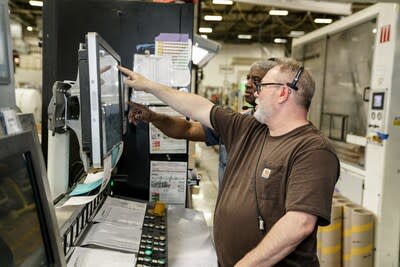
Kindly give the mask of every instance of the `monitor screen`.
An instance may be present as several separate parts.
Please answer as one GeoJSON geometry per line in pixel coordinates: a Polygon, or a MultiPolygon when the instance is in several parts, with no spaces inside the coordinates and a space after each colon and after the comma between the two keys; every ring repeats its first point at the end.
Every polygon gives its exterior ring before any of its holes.
{"type": "Polygon", "coordinates": [[[86,43],[83,50],[79,51],[79,77],[81,116],[82,140],[82,151],[86,152],[90,157],[91,162],[89,168],[103,168],[103,159],[112,153],[113,148],[117,146],[122,142],[123,118],[123,87],[121,74],[117,68],[121,61],[119,56],[97,33],[89,32],[86,37],[86,43]]]}
{"type": "Polygon", "coordinates": [[[99,50],[100,78],[101,102],[102,111],[103,137],[102,144],[103,142],[103,157],[114,148],[113,147],[121,141],[122,132],[121,123],[122,123],[120,101],[120,76],[118,68],[117,70],[118,63],[117,59],[112,56],[107,50],[100,45],[99,50]]]}
{"type": "Polygon", "coordinates": [[[372,109],[382,110],[384,105],[384,94],[383,92],[379,92],[377,93],[373,93],[372,96],[372,109]]]}
{"type": "Polygon", "coordinates": [[[55,217],[48,212],[55,207],[48,207],[46,191],[43,185],[43,177],[47,178],[41,174],[41,168],[38,157],[39,155],[36,150],[41,147],[36,144],[32,132],[25,133],[0,139],[0,266],[60,266],[62,261],[60,258],[60,249],[57,244],[58,232],[57,224],[54,221],[55,217]]]}

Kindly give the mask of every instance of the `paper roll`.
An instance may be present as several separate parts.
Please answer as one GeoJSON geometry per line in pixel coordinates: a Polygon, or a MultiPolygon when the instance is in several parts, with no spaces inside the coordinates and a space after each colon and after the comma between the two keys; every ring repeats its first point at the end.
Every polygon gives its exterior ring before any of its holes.
{"type": "Polygon", "coordinates": [[[336,200],[340,200],[349,201],[347,198],[337,193],[336,192],[333,196],[333,200],[335,201],[336,200]]]}
{"type": "Polygon", "coordinates": [[[353,209],[351,215],[351,250],[350,267],[373,267],[373,258],[374,236],[374,215],[370,212],[366,210],[362,209],[353,209]]]}
{"type": "Polygon", "coordinates": [[[352,222],[351,224],[352,214],[352,210],[355,209],[359,209],[360,207],[359,205],[352,203],[348,203],[343,206],[343,231],[342,236],[343,234],[342,253],[342,263],[343,267],[350,267],[351,249],[351,230],[352,222]]]}
{"type": "Polygon", "coordinates": [[[342,238],[342,205],[338,204],[335,201],[332,206],[331,213],[331,224],[324,227],[320,227],[321,242],[320,253],[320,262],[321,266],[326,267],[337,267],[341,265],[341,250],[342,246],[341,242],[342,238]]]}

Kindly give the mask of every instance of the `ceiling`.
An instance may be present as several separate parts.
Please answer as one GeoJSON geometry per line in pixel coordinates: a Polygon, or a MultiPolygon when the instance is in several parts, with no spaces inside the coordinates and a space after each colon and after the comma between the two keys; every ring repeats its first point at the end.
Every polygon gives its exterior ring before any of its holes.
{"type": "MultiPolygon", "coordinates": [[[[283,9],[283,8],[267,6],[265,4],[269,0],[237,0],[231,5],[217,5],[212,3],[212,0],[197,0],[198,5],[197,12],[197,22],[198,27],[211,27],[214,31],[208,34],[208,38],[219,42],[240,44],[249,43],[273,43],[275,38],[287,38],[288,42],[286,44],[289,48],[291,44],[291,38],[288,38],[290,31],[303,31],[307,33],[325,25],[313,23],[316,17],[331,18],[335,21],[341,18],[341,15],[329,14],[324,14],[301,10],[295,10],[286,8],[290,13],[286,16],[273,16],[268,14],[269,10],[274,9],[283,9]],[[205,15],[220,15],[224,18],[220,22],[206,21],[203,19],[205,15]],[[248,40],[238,39],[238,34],[249,34],[253,37],[248,40]]],[[[29,5],[28,0],[9,0],[9,4],[11,12],[11,18],[21,24],[25,31],[27,26],[32,26],[34,31],[41,32],[41,24],[42,8],[29,5]]],[[[372,4],[375,0],[352,0],[351,11],[354,13],[372,4]]],[[[275,0],[274,2],[291,2],[298,6],[297,1],[289,0],[275,0]]],[[[337,0],[332,2],[349,3],[351,0],[337,0]]],[[[299,0],[302,1],[310,1],[308,0],[299,0]]]]}
{"type": "MultiPolygon", "coordinates": [[[[239,0],[234,2],[233,5],[221,5],[213,4],[211,0],[203,0],[199,10],[198,23],[199,27],[212,27],[212,33],[207,33],[207,38],[225,43],[234,43],[238,44],[249,43],[273,43],[275,38],[286,39],[287,41],[286,45],[290,48],[291,44],[290,31],[302,31],[307,33],[327,25],[314,23],[314,18],[330,18],[334,21],[339,20],[344,15],[318,13],[305,10],[296,10],[292,9],[268,6],[264,5],[267,1],[259,0],[249,1],[239,0]],[[277,16],[269,15],[270,9],[284,9],[289,11],[288,15],[284,16],[277,16]],[[222,21],[204,21],[204,15],[220,15],[223,17],[222,21]],[[238,39],[238,34],[244,34],[251,35],[251,39],[238,39]],[[257,1],[259,4],[252,4],[257,1]],[[252,3],[244,3],[246,2],[254,2],[252,3]]],[[[371,1],[360,2],[360,1],[351,4],[351,12],[353,13],[371,5],[371,1]]],[[[296,2],[292,1],[295,5],[294,8],[300,8],[300,1],[296,2]]],[[[323,5],[327,5],[330,3],[321,1],[323,5]]],[[[349,2],[347,1],[329,1],[332,2],[349,2]]],[[[277,0],[273,2],[281,2],[277,0]]]]}
{"type": "Polygon", "coordinates": [[[41,27],[41,23],[38,21],[41,21],[42,15],[42,8],[40,7],[31,6],[29,3],[29,0],[9,0],[9,5],[11,13],[10,14],[10,18],[15,21],[19,22],[25,28],[29,26],[35,27],[34,28],[34,30],[41,31],[36,27],[41,27]]]}

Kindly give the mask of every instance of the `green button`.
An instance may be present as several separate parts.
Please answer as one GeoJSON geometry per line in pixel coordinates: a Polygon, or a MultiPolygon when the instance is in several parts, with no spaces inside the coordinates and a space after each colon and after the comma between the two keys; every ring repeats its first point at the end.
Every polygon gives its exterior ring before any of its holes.
{"type": "Polygon", "coordinates": [[[151,260],[151,257],[144,257],[144,261],[147,262],[151,262],[152,258],[151,260]]]}
{"type": "Polygon", "coordinates": [[[152,250],[148,249],[146,249],[145,252],[146,255],[150,256],[152,254],[152,250]]]}
{"type": "Polygon", "coordinates": [[[166,260],[162,258],[158,260],[158,263],[161,264],[165,264],[166,262],[166,260]]]}

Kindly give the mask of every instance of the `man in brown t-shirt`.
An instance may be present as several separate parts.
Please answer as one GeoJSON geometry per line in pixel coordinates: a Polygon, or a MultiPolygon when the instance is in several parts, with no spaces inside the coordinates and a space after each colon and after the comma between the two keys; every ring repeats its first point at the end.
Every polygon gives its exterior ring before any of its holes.
{"type": "Polygon", "coordinates": [[[120,67],[121,71],[127,75],[127,85],[153,94],[181,113],[213,128],[221,134],[230,156],[227,165],[222,186],[217,202],[214,219],[214,239],[220,266],[319,266],[316,254],[316,235],[317,225],[329,225],[332,193],[339,174],[339,162],[331,145],[307,119],[307,114],[314,91],[315,84],[309,72],[292,60],[285,60],[269,71],[258,85],[256,94],[258,107],[253,117],[224,111],[200,96],[184,93],[150,81],[127,69],[120,67]]]}

